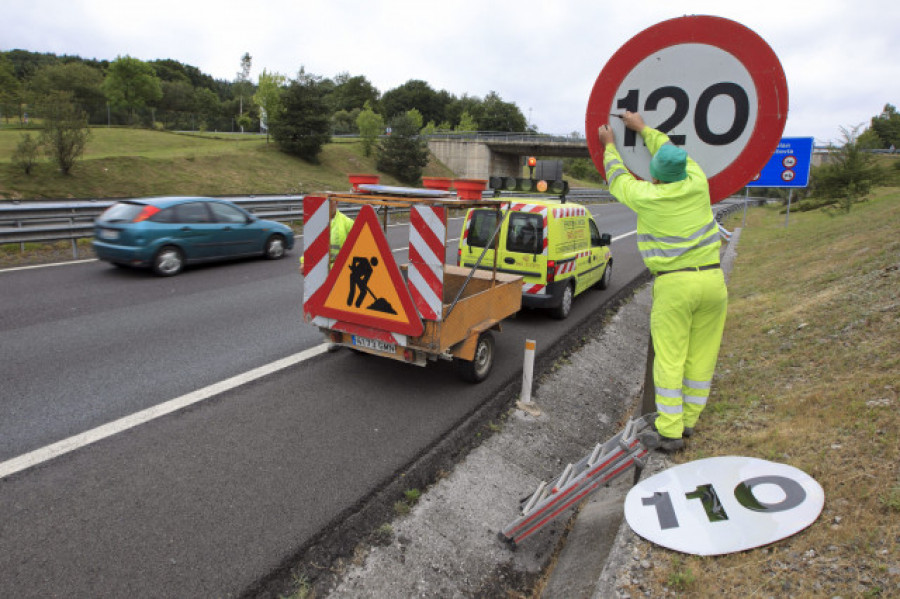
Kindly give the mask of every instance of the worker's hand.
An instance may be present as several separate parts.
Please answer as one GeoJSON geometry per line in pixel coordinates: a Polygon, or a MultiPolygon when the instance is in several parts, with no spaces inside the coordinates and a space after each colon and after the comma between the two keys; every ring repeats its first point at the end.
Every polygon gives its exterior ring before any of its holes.
{"type": "Polygon", "coordinates": [[[623,118],[624,123],[627,128],[639,133],[646,127],[643,119],[639,113],[635,112],[625,111],[623,118]]]}
{"type": "Polygon", "coordinates": [[[615,140],[615,136],[613,131],[609,126],[604,124],[598,128],[598,134],[601,145],[605,148],[607,144],[613,143],[614,145],[615,140]]]}

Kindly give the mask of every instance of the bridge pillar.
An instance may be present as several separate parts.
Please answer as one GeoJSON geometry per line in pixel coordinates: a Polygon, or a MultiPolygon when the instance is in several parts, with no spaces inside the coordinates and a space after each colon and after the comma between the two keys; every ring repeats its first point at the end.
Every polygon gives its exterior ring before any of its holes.
{"type": "Polygon", "coordinates": [[[456,177],[465,178],[487,179],[491,176],[521,176],[521,164],[519,155],[514,154],[493,152],[487,144],[473,140],[455,140],[437,139],[428,141],[429,149],[433,155],[452,171],[456,177]]]}

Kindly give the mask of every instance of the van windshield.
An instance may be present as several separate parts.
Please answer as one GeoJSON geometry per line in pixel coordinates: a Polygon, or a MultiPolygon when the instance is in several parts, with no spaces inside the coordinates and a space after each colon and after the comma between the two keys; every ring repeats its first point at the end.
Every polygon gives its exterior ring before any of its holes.
{"type": "Polygon", "coordinates": [[[510,214],[507,237],[507,250],[511,252],[537,254],[543,252],[543,217],[537,214],[514,212],[510,214]]]}
{"type": "Polygon", "coordinates": [[[488,210],[475,210],[472,214],[469,223],[467,241],[470,246],[477,247],[486,247],[490,241],[496,227],[498,215],[496,211],[488,210]]]}

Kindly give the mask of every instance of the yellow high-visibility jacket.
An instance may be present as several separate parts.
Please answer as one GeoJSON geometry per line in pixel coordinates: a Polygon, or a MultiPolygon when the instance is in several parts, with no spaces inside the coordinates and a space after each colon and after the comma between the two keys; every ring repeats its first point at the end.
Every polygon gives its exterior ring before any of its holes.
{"type": "MultiPolygon", "coordinates": [[[[636,179],[627,169],[614,144],[607,144],[604,153],[604,163],[608,185],[612,195],[637,213],[637,244],[644,263],[652,273],[718,263],[720,247],[718,228],[711,209],[708,181],[700,166],[688,156],[687,163],[687,178],[677,182],[657,184],[636,179]]],[[[670,143],[668,135],[646,126],[640,134],[652,156],[663,144],[670,143]]]]}
{"type": "Polygon", "coordinates": [[[349,218],[340,211],[336,211],[335,215],[330,224],[330,260],[333,264],[354,223],[353,219],[349,218]]]}

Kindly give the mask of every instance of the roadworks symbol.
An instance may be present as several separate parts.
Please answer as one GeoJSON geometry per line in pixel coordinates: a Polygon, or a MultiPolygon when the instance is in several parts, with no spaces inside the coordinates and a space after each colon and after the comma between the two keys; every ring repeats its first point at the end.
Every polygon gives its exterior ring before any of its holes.
{"type": "Polygon", "coordinates": [[[318,315],[407,335],[421,335],[423,326],[403,277],[378,222],[377,216],[372,206],[363,206],[324,284],[309,300],[306,309],[318,315]]]}

